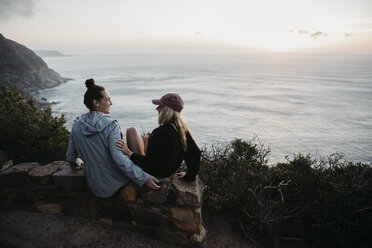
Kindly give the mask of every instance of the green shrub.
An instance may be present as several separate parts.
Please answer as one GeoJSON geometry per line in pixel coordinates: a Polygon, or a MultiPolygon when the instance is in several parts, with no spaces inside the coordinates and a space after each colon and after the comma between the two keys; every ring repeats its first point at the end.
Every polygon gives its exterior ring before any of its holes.
{"type": "Polygon", "coordinates": [[[69,132],[64,126],[66,121],[64,115],[57,117],[53,117],[51,108],[47,107],[41,110],[37,108],[34,99],[14,89],[7,88],[3,86],[0,89],[0,150],[4,151],[8,157],[12,158],[15,163],[24,162],[38,162],[42,164],[55,160],[64,160],[69,138],[69,132]]]}
{"type": "Polygon", "coordinates": [[[287,162],[269,166],[266,157],[270,150],[252,141],[235,140],[228,144],[204,151],[201,167],[200,176],[205,185],[203,207],[209,211],[221,211],[234,217],[238,220],[243,231],[250,237],[255,233],[266,239],[277,240],[292,240],[303,241],[301,246],[305,244],[317,247],[370,247],[372,243],[370,232],[372,228],[372,169],[371,164],[351,163],[346,162],[337,155],[333,155],[326,159],[312,159],[309,155],[305,156],[300,154],[292,159],[287,159],[287,162]]]}
{"type": "Polygon", "coordinates": [[[277,201],[278,195],[273,196],[273,203],[263,203],[261,199],[269,199],[270,190],[263,188],[267,185],[270,185],[271,177],[269,168],[266,157],[270,150],[261,145],[260,146],[251,141],[245,141],[237,139],[228,144],[217,146],[213,146],[210,151],[207,150],[203,152],[203,158],[201,163],[200,176],[204,184],[204,200],[203,204],[204,208],[214,212],[219,211],[229,214],[240,219],[241,225],[250,224],[246,228],[250,230],[257,228],[263,232],[272,228],[265,220],[272,217],[266,216],[271,211],[263,208],[268,208],[277,201]]]}

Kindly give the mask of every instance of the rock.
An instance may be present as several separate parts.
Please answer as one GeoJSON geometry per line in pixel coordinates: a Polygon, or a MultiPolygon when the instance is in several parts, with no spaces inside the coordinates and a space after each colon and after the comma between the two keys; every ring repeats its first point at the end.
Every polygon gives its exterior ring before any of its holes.
{"type": "Polygon", "coordinates": [[[59,171],[55,172],[52,176],[53,184],[59,187],[70,188],[84,188],[88,185],[86,185],[86,180],[83,169],[79,170],[72,170],[69,165],[64,165],[59,171]]]}
{"type": "Polygon", "coordinates": [[[5,152],[1,150],[0,151],[0,170],[1,168],[1,167],[5,162],[9,160],[5,152]]]}
{"type": "Polygon", "coordinates": [[[43,166],[38,166],[30,171],[29,173],[29,177],[31,181],[37,184],[50,184],[52,181],[52,174],[56,172],[59,168],[65,165],[67,166],[67,162],[63,161],[55,161],[43,166]]]}
{"type": "Polygon", "coordinates": [[[49,214],[60,214],[61,212],[61,208],[60,204],[54,203],[44,203],[40,201],[36,201],[35,205],[36,205],[37,210],[42,213],[49,214]]]}
{"type": "Polygon", "coordinates": [[[13,166],[13,160],[9,160],[5,161],[5,162],[1,164],[1,167],[0,172],[4,171],[13,166]]]}
{"type": "Polygon", "coordinates": [[[137,187],[134,183],[130,182],[124,186],[120,191],[120,194],[123,198],[126,203],[132,203],[136,201],[137,195],[137,187]]]}
{"type": "Polygon", "coordinates": [[[186,245],[188,241],[188,233],[172,228],[163,227],[159,226],[156,230],[156,237],[166,242],[171,244],[186,245]]]}
{"type": "Polygon", "coordinates": [[[142,193],[142,197],[141,197],[144,202],[151,203],[156,203],[160,204],[162,203],[166,203],[168,199],[168,194],[170,182],[170,178],[169,178],[161,184],[161,188],[156,190],[154,190],[144,189],[142,193]]]}
{"type": "Polygon", "coordinates": [[[12,207],[12,203],[13,205],[17,196],[17,192],[12,188],[14,187],[1,186],[0,189],[0,209],[2,210],[11,209],[12,207]]]}
{"type": "Polygon", "coordinates": [[[62,213],[67,214],[73,216],[88,218],[91,217],[89,210],[88,201],[89,200],[82,197],[78,198],[69,196],[65,196],[67,197],[62,201],[58,201],[61,205],[62,213]]]}
{"type": "Polygon", "coordinates": [[[89,215],[94,218],[96,218],[100,216],[101,206],[100,202],[99,201],[96,197],[91,197],[88,201],[88,207],[89,215]]]}
{"type": "Polygon", "coordinates": [[[203,225],[202,228],[200,232],[201,233],[195,233],[190,236],[189,241],[190,244],[199,244],[203,242],[206,238],[206,234],[207,234],[206,230],[203,225]]]}
{"type": "Polygon", "coordinates": [[[133,219],[132,214],[132,204],[129,204],[125,202],[121,195],[119,191],[118,192],[111,196],[107,198],[100,198],[99,200],[100,208],[100,213],[102,217],[119,220],[131,220],[133,219]]]}
{"type": "Polygon", "coordinates": [[[98,220],[110,226],[114,225],[113,224],[113,220],[108,218],[102,218],[98,220]]]}
{"type": "Polygon", "coordinates": [[[161,209],[159,208],[148,206],[136,206],[134,213],[134,219],[138,224],[143,225],[168,225],[169,223],[167,216],[161,213],[161,209]]]}
{"type": "Polygon", "coordinates": [[[34,162],[30,162],[32,163],[24,163],[13,166],[5,170],[0,173],[0,183],[6,185],[14,186],[18,185],[22,185],[28,183],[27,176],[28,176],[28,172],[35,168],[39,166],[39,164],[34,162]]]}
{"type": "Polygon", "coordinates": [[[201,206],[202,201],[202,185],[198,175],[195,180],[196,181],[190,182],[188,182],[176,176],[176,174],[172,176],[171,184],[171,188],[170,186],[171,191],[176,191],[170,193],[175,195],[175,203],[180,206],[186,206],[197,207],[201,206]]]}
{"type": "Polygon", "coordinates": [[[201,208],[193,209],[195,210],[176,207],[170,207],[169,210],[169,214],[171,218],[172,224],[179,229],[192,233],[200,233],[202,228],[201,208]]]}

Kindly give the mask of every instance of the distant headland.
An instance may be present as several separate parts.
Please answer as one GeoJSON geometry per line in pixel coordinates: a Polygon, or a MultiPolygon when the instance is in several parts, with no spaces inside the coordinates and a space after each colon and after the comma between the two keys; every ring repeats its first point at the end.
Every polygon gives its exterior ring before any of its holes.
{"type": "Polygon", "coordinates": [[[71,55],[67,55],[63,54],[56,50],[34,50],[34,53],[39,56],[44,58],[53,57],[58,57],[73,56],[71,55]]]}

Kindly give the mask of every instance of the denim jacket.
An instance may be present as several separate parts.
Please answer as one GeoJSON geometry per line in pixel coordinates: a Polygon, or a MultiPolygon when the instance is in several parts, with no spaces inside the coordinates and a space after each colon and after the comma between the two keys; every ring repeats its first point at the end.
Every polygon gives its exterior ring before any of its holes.
{"type": "Polygon", "coordinates": [[[66,156],[66,161],[73,165],[79,155],[84,162],[84,170],[87,183],[93,194],[99,197],[109,197],[118,191],[119,188],[131,181],[141,186],[145,183],[150,176],[139,167],[132,162],[129,158],[116,148],[115,144],[122,136],[118,123],[109,116],[100,112],[94,111],[81,115],[79,120],[75,122],[72,128],[66,156]]]}

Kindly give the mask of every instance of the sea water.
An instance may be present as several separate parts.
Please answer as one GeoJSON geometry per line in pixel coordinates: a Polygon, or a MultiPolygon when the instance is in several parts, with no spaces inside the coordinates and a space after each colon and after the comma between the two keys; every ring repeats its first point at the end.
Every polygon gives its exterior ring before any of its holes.
{"type": "Polygon", "coordinates": [[[157,98],[168,92],[178,92],[184,100],[186,106],[182,112],[200,147],[229,141],[235,138],[250,139],[256,136],[272,150],[269,156],[271,162],[283,161],[285,157],[300,153],[316,156],[327,156],[337,152],[345,155],[347,160],[364,162],[372,161],[372,55],[312,54],[262,54],[240,55],[123,55],[83,55],[49,58],[44,59],[48,65],[64,77],[73,79],[57,87],[41,91],[36,94],[37,99],[43,97],[52,102],[57,102],[52,109],[57,114],[65,113],[67,119],[66,127],[70,129],[75,119],[87,110],[83,103],[83,96],[86,90],[84,82],[88,78],[94,78],[97,84],[104,86],[109,91],[113,104],[110,115],[118,121],[124,133],[126,128],[134,126],[142,133],[150,132],[157,127],[157,112],[151,100],[157,98]]]}

